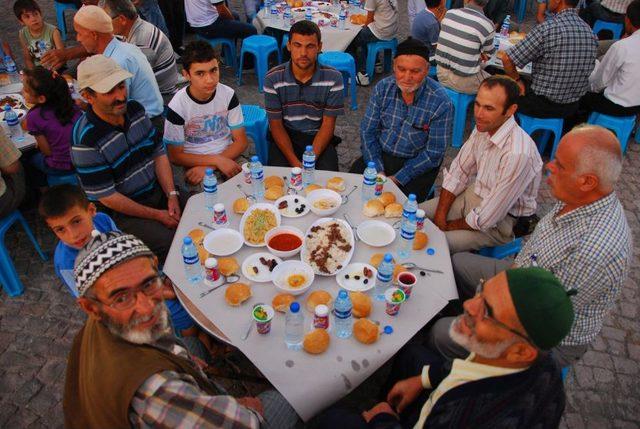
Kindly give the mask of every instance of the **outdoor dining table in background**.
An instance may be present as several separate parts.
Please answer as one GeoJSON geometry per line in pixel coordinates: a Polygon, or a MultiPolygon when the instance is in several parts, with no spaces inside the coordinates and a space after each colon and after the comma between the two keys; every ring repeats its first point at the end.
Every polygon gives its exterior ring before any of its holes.
{"type": "MultiPolygon", "coordinates": [[[[392,317],[385,314],[385,303],[375,301],[370,319],[379,321],[381,328],[390,324],[394,331],[391,335],[382,335],[374,345],[363,345],[353,338],[340,339],[332,335],[329,349],[320,356],[287,349],[284,340],[285,316],[279,312],[273,319],[270,334],[259,336],[254,327],[247,340],[240,340],[252,321],[251,315],[252,307],[257,303],[271,304],[272,298],[280,291],[271,283],[253,283],[241,277],[241,281],[251,284],[253,296],[239,307],[228,306],[224,299],[224,287],[201,298],[200,293],[209,288],[202,283],[189,283],[185,276],[181,253],[182,239],[194,228],[208,229],[199,226],[199,221],[212,225],[212,214],[204,206],[204,193],[190,198],[184,211],[163,270],[178,287],[178,295],[186,309],[208,332],[238,347],[291,404],[303,420],[307,421],[317,413],[350,392],[393,356],[408,340],[443,308],[449,300],[457,298],[448,247],[444,234],[429,221],[425,220],[425,231],[429,237],[428,247],[436,251],[430,256],[425,250],[412,252],[408,260],[422,266],[442,271],[424,277],[417,273],[418,282],[410,299],[402,305],[399,315],[392,317]]],[[[347,202],[332,216],[342,219],[347,212],[355,226],[367,219],[362,214],[361,186],[362,175],[321,171],[315,171],[316,183],[324,185],[329,178],[337,175],[344,178],[347,192],[357,185],[358,189],[350,195],[347,202]]],[[[231,228],[238,229],[241,216],[232,212],[233,201],[243,196],[235,185],[241,184],[246,192],[251,192],[250,185],[245,184],[240,174],[218,186],[218,201],[225,204],[231,228]]],[[[339,290],[335,276],[316,276],[310,290],[297,298],[303,308],[310,291],[321,289],[329,291],[335,299],[339,290]]],[[[368,262],[373,253],[394,252],[397,239],[385,248],[373,248],[357,240],[351,262],[368,262]]],[[[294,226],[305,232],[318,217],[311,212],[300,218],[282,218],[282,225],[294,226]]],[[[233,255],[240,263],[253,253],[267,251],[266,247],[254,248],[245,245],[233,255]]],[[[282,167],[265,167],[265,175],[287,176],[291,169],[282,167]]],[[[384,190],[393,192],[401,204],[407,199],[395,184],[388,180],[384,190]]],[[[304,309],[306,330],[310,328],[312,315],[304,309]]],[[[392,224],[398,219],[378,218],[392,224]]],[[[289,259],[300,259],[298,254],[289,259]]]]}
{"type": "MultiPolygon", "coordinates": [[[[19,150],[24,151],[28,150],[35,147],[36,141],[34,137],[25,130],[23,133],[23,138],[18,140],[12,137],[13,142],[19,150]]],[[[12,84],[0,86],[0,98],[10,94],[21,94],[22,88],[22,83],[12,83],[12,84]]],[[[1,126],[0,132],[3,132],[9,135],[8,124],[7,126],[3,119],[1,126]]],[[[0,106],[1,108],[5,106],[0,106]]]]}

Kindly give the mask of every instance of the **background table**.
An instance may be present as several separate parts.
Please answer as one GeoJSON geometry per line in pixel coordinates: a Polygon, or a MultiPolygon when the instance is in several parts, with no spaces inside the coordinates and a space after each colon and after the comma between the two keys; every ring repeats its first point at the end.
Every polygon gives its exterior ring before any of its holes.
{"type": "MultiPolygon", "coordinates": [[[[36,141],[34,137],[26,131],[24,129],[23,131],[24,138],[20,140],[17,140],[13,138],[11,139],[16,146],[19,150],[24,151],[35,147],[36,141]]],[[[22,90],[22,83],[14,83],[12,84],[0,86],[0,96],[8,94],[20,94],[22,90]]],[[[9,135],[8,127],[5,121],[1,121],[2,130],[0,132],[4,132],[5,134],[9,135]]],[[[0,106],[1,108],[5,106],[0,106]]]]}
{"type": "MultiPolygon", "coordinates": [[[[190,284],[185,277],[180,250],[183,237],[195,228],[202,228],[197,222],[211,223],[211,214],[204,206],[204,194],[198,194],[189,199],[164,266],[164,271],[178,287],[180,297],[190,313],[214,334],[223,333],[233,345],[239,348],[286,398],[305,421],[355,388],[389,359],[450,300],[457,298],[448,247],[444,234],[429,221],[425,221],[425,231],[429,236],[428,246],[435,249],[435,255],[428,255],[425,250],[413,252],[408,260],[430,268],[442,270],[444,274],[435,274],[425,277],[419,276],[411,299],[403,304],[398,317],[386,316],[384,303],[375,301],[370,319],[379,321],[381,326],[392,325],[395,333],[383,336],[374,345],[362,345],[354,339],[340,339],[332,335],[330,348],[323,354],[316,356],[287,349],[284,340],[284,315],[278,312],[273,320],[270,335],[258,335],[254,328],[246,342],[240,339],[251,321],[251,311],[254,304],[261,302],[269,304],[278,291],[272,283],[251,283],[253,297],[239,307],[229,307],[224,300],[224,287],[201,299],[199,293],[208,288],[202,283],[190,284]]],[[[336,174],[345,179],[347,192],[355,185],[360,186],[334,216],[340,218],[346,211],[356,225],[367,219],[362,214],[361,189],[362,175],[316,171],[316,183],[323,184],[336,174]]],[[[218,186],[219,200],[226,205],[231,228],[238,228],[241,216],[231,211],[233,201],[242,196],[235,185],[242,182],[245,191],[250,191],[249,185],[244,184],[242,174],[218,186]]],[[[357,241],[352,262],[368,262],[372,254],[396,249],[395,242],[386,248],[374,248],[357,241]]],[[[335,297],[339,289],[334,276],[317,276],[310,290],[325,289],[335,297]]],[[[282,218],[282,224],[294,226],[304,231],[319,217],[311,213],[299,218],[282,218]]],[[[240,263],[253,252],[266,251],[266,247],[254,248],[245,245],[234,255],[240,263]]],[[[278,167],[266,167],[265,176],[274,175],[285,176],[291,169],[278,167]]],[[[407,199],[390,180],[385,186],[385,191],[393,191],[401,204],[407,199]]],[[[311,324],[311,314],[304,309],[307,329],[311,324]]],[[[303,307],[309,292],[297,298],[303,307]]],[[[377,218],[392,224],[398,219],[377,218]]]]}

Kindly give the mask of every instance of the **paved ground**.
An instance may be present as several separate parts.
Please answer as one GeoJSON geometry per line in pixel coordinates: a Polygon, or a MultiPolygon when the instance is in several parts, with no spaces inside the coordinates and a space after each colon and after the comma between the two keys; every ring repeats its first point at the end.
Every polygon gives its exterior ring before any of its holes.
{"type": "MultiPolygon", "coordinates": [[[[8,233],[6,243],[12,251],[14,261],[26,288],[24,295],[11,299],[0,292],[0,427],[13,428],[61,427],[63,420],[61,401],[66,357],[74,336],[85,320],[67,291],[55,277],[51,262],[42,263],[23,232],[15,229],[8,233]]],[[[639,383],[640,355],[640,320],[638,316],[640,265],[635,255],[630,279],[626,283],[618,303],[607,320],[603,331],[579,364],[572,369],[565,383],[568,402],[562,428],[638,428],[640,424],[640,387],[639,383]]],[[[631,142],[626,156],[622,179],[617,191],[622,200],[634,235],[640,238],[640,180],[636,174],[640,165],[640,145],[631,142]]],[[[357,131],[370,90],[359,88],[358,95],[360,110],[351,112],[338,121],[337,134],[343,137],[343,144],[339,146],[341,169],[346,170],[359,153],[359,139],[357,131]]],[[[54,236],[38,218],[32,207],[22,210],[46,251],[52,252],[55,244],[54,236]]],[[[18,24],[8,9],[0,19],[0,33],[18,53],[16,39],[18,24]]],[[[263,104],[262,96],[256,91],[255,79],[249,74],[243,86],[237,89],[243,103],[263,104]]],[[[540,191],[540,214],[546,213],[553,202],[547,187],[543,185],[540,191]]],[[[257,387],[229,381],[228,386],[235,393],[243,395],[257,387]]],[[[40,1],[49,22],[55,22],[51,0],[40,1]]],[[[234,85],[229,70],[224,70],[223,81],[234,85]]],[[[457,152],[449,148],[445,166],[457,152]]],[[[241,358],[236,358],[238,365],[247,367],[241,358]]],[[[406,10],[406,2],[401,1],[401,9],[406,10]]],[[[358,389],[358,396],[366,389],[358,389]]],[[[406,28],[400,36],[406,35],[406,28]]],[[[406,23],[406,15],[401,19],[406,23]]]]}

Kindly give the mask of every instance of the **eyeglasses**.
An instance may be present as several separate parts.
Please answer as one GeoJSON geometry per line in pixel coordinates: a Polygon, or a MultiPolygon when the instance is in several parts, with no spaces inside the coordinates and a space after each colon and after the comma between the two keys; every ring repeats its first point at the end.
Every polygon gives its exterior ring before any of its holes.
{"type": "Polygon", "coordinates": [[[525,340],[529,343],[533,345],[532,340],[526,335],[510,327],[504,323],[498,320],[494,317],[492,313],[492,309],[487,305],[486,301],[482,295],[484,287],[484,279],[480,279],[480,281],[476,288],[476,297],[480,297],[482,301],[483,308],[482,315],[482,320],[490,320],[495,324],[508,331],[525,340]]]}
{"type": "Polygon", "coordinates": [[[103,302],[93,297],[86,297],[93,301],[110,307],[116,310],[121,311],[127,310],[135,306],[139,292],[141,292],[145,295],[150,297],[155,295],[162,289],[164,281],[162,277],[157,275],[144,283],[136,287],[121,291],[116,294],[112,298],[110,303],[103,302]]]}

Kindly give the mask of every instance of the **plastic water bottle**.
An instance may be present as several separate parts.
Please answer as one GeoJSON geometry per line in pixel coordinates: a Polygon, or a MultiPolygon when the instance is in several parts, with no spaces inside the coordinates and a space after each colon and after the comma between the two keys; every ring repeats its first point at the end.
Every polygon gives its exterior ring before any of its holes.
{"type": "Polygon", "coordinates": [[[264,0],[264,5],[263,5],[265,20],[270,20],[270,11],[271,1],[269,0],[264,0]]]}
{"type": "Polygon", "coordinates": [[[303,155],[302,163],[303,165],[303,185],[305,188],[310,184],[314,183],[315,168],[316,156],[311,145],[307,146],[303,155]]]}
{"type": "Polygon", "coordinates": [[[289,311],[286,315],[285,326],[285,342],[288,348],[294,350],[299,350],[302,348],[302,344],[304,337],[304,313],[300,309],[300,305],[297,301],[290,304],[289,311]]]}
{"type": "Polygon", "coordinates": [[[340,12],[339,13],[339,27],[337,27],[341,30],[344,30],[346,25],[346,14],[345,10],[341,8],[340,12]]]}
{"type": "Polygon", "coordinates": [[[312,14],[312,10],[309,8],[307,8],[305,14],[305,20],[310,21],[312,21],[313,17],[312,14]]]}
{"type": "Polygon", "coordinates": [[[362,198],[363,202],[367,201],[374,197],[375,185],[377,174],[374,162],[369,161],[363,175],[362,198]]]}
{"type": "Polygon", "coordinates": [[[207,168],[205,171],[205,176],[203,180],[203,190],[205,194],[205,207],[211,211],[217,202],[218,193],[217,195],[217,179],[214,173],[212,168],[207,168]]]}
{"type": "Polygon", "coordinates": [[[393,273],[394,267],[393,258],[390,253],[386,253],[381,263],[377,268],[377,272],[375,288],[375,299],[378,301],[385,301],[384,292],[390,287],[393,279],[393,273]]]}
{"type": "Polygon", "coordinates": [[[257,156],[252,156],[250,164],[251,179],[252,181],[253,195],[256,200],[263,200],[265,191],[264,184],[264,170],[262,164],[257,156]]]}
{"type": "Polygon", "coordinates": [[[334,327],[336,336],[340,338],[347,338],[351,337],[353,328],[352,307],[352,303],[348,294],[345,290],[340,290],[339,294],[334,303],[334,314],[335,318],[334,327]]]}
{"type": "Polygon", "coordinates": [[[5,67],[11,83],[18,83],[21,81],[20,76],[18,72],[16,64],[10,55],[6,55],[3,60],[5,65],[5,67]]]}
{"type": "Polygon", "coordinates": [[[4,118],[9,128],[9,132],[12,139],[19,140],[23,139],[23,131],[20,125],[19,119],[17,114],[8,103],[4,107],[4,118]]]}
{"type": "Polygon", "coordinates": [[[503,21],[503,23],[501,27],[500,34],[503,37],[508,38],[509,34],[510,26],[510,15],[507,15],[503,21]]]}
{"type": "Polygon", "coordinates": [[[409,194],[408,198],[403,207],[403,214],[402,212],[403,222],[411,214],[415,215],[418,208],[418,204],[416,200],[416,195],[414,194],[409,194]]]}
{"type": "Polygon", "coordinates": [[[398,247],[397,251],[399,259],[404,259],[408,258],[412,250],[413,243],[417,227],[416,222],[416,218],[415,214],[410,214],[408,217],[403,219],[398,247]]]}
{"type": "Polygon", "coordinates": [[[274,2],[270,7],[270,11],[271,21],[275,23],[277,23],[279,19],[279,10],[274,2]]]}
{"type": "Polygon", "coordinates": [[[189,282],[194,283],[200,282],[202,279],[202,271],[197,250],[195,245],[191,237],[188,236],[183,238],[183,243],[181,251],[182,253],[185,271],[186,276],[189,282]]]}
{"type": "Polygon", "coordinates": [[[285,28],[290,28],[291,24],[292,13],[290,8],[288,7],[287,7],[284,12],[283,15],[283,23],[285,28]]]}

